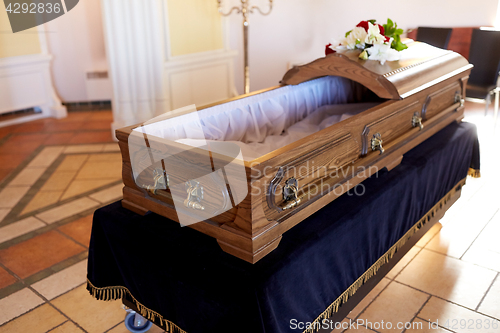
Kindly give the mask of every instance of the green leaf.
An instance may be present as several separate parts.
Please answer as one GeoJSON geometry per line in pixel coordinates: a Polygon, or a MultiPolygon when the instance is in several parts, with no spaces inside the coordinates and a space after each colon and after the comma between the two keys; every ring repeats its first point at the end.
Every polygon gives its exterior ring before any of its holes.
{"type": "Polygon", "coordinates": [[[350,31],[346,32],[345,37],[347,38],[352,31],[351,29],[350,31]]]}
{"type": "Polygon", "coordinates": [[[387,20],[387,26],[390,28],[392,28],[394,25],[393,21],[389,18],[387,20]]]}
{"type": "Polygon", "coordinates": [[[374,19],[369,20],[367,21],[371,23],[371,24],[375,24],[376,20],[374,19]]]}
{"type": "Polygon", "coordinates": [[[385,36],[392,38],[393,38],[393,40],[390,47],[398,51],[402,51],[408,47],[403,43],[402,43],[400,35],[404,33],[403,29],[398,29],[397,24],[396,22],[393,22],[389,17],[386,24],[384,24],[385,36]]]}

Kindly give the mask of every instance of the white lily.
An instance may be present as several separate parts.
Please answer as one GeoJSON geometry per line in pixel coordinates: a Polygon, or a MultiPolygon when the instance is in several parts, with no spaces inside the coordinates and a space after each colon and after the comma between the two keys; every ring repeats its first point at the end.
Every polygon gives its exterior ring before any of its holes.
{"type": "Polygon", "coordinates": [[[367,34],[364,28],[360,27],[355,27],[350,33],[345,40],[343,45],[344,45],[349,49],[364,49],[365,45],[365,41],[367,36],[367,34]]]}
{"type": "Polygon", "coordinates": [[[392,40],[387,43],[379,44],[375,44],[371,47],[367,49],[369,55],[368,59],[373,60],[379,60],[381,65],[384,65],[386,61],[392,61],[399,60],[400,56],[399,52],[394,49],[390,47],[392,40]]]}
{"type": "Polygon", "coordinates": [[[346,44],[347,46],[346,38],[342,38],[338,39],[332,38],[330,42],[332,44],[331,48],[335,50],[343,50],[347,49],[346,44]]]}
{"type": "Polygon", "coordinates": [[[366,37],[365,38],[365,43],[374,45],[379,44],[383,44],[386,40],[385,36],[380,33],[379,25],[375,25],[369,22],[368,21],[368,26],[369,26],[366,37]]]}

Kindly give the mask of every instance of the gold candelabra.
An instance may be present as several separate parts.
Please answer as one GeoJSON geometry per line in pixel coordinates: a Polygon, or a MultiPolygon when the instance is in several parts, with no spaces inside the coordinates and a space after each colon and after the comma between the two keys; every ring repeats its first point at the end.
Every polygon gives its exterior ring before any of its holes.
{"type": "Polygon", "coordinates": [[[220,14],[224,16],[228,16],[235,12],[238,14],[242,14],[243,18],[243,24],[244,64],[244,90],[247,95],[250,91],[250,83],[248,51],[248,32],[249,26],[248,15],[252,14],[256,11],[265,16],[269,15],[273,8],[273,0],[269,0],[269,10],[266,12],[262,11],[259,7],[255,6],[250,6],[249,1],[251,0],[241,0],[241,6],[234,6],[226,13],[223,12],[222,4],[222,0],[217,0],[218,4],[218,10],[220,14]]]}

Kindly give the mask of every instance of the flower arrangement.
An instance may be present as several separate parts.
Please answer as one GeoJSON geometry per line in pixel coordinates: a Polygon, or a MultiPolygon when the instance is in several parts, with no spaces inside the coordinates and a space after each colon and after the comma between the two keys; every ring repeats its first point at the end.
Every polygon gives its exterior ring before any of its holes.
{"type": "Polygon", "coordinates": [[[361,21],[355,28],[347,32],[342,40],[337,43],[339,44],[332,49],[332,44],[326,44],[325,55],[336,52],[335,49],[346,49],[353,50],[358,49],[362,51],[358,57],[362,59],[378,60],[382,65],[387,61],[392,61],[400,59],[399,51],[406,49],[407,47],[401,40],[402,29],[398,29],[397,24],[390,19],[388,19],[386,24],[382,25],[376,23],[376,20],[361,21]]]}

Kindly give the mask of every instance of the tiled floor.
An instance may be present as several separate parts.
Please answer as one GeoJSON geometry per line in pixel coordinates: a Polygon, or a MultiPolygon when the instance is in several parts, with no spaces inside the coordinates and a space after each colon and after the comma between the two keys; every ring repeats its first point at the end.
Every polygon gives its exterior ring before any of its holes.
{"type": "MultiPolygon", "coordinates": [[[[110,136],[111,111],[95,111],[70,113],[68,118],[60,120],[47,119],[0,129],[0,333],[9,332],[77,332],[116,333],[127,332],[123,322],[125,312],[118,301],[102,302],[94,300],[85,289],[87,257],[92,215],[94,209],[121,198],[120,152],[110,136]]],[[[500,241],[500,202],[497,189],[500,181],[496,167],[500,161],[497,147],[500,136],[500,124],[497,133],[493,135],[491,117],[484,118],[481,105],[467,104],[467,119],[478,124],[482,151],[482,179],[469,178],[460,200],[452,207],[439,224],[430,230],[424,237],[357,307],[344,319],[366,323],[356,328],[349,328],[344,332],[500,332],[500,325],[495,329],[493,319],[500,320],[500,241]],[[399,329],[378,326],[382,321],[393,324],[409,322],[411,327],[399,329]]],[[[150,332],[162,332],[154,326],[150,332]]]]}
{"type": "Polygon", "coordinates": [[[118,302],[108,303],[95,301],[85,289],[88,249],[93,212],[96,208],[121,198],[121,157],[117,143],[113,142],[110,129],[112,118],[111,111],[72,112],[63,120],[46,119],[0,129],[0,332],[103,332],[112,329],[117,331],[126,329],[120,326],[125,313],[118,302]]]}

